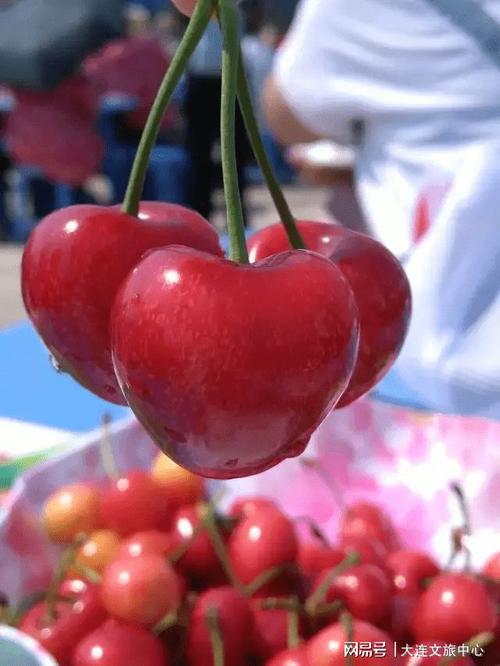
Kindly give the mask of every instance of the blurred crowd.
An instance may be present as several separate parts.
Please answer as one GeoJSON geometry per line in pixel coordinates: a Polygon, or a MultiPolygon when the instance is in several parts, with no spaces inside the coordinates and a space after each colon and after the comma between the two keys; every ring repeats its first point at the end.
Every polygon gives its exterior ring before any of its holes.
{"type": "MultiPolygon", "coordinates": [[[[77,202],[117,203],[122,200],[135,151],[151,105],[188,22],[167,0],[145,0],[140,4],[126,4],[122,36],[109,41],[87,56],[69,77],[47,90],[0,86],[0,240],[23,240],[36,221],[55,208],[77,202]]],[[[222,39],[218,25],[214,19],[198,47],[166,113],[158,142],[152,157],[145,189],[145,198],[171,201],[188,205],[208,217],[212,214],[214,189],[220,185],[219,143],[220,69],[222,39]]],[[[282,37],[280,30],[270,20],[261,0],[244,0],[241,4],[243,51],[251,88],[266,144],[281,178],[288,181],[294,176],[274,138],[266,129],[260,109],[260,97],[264,81],[271,71],[275,52],[282,37]]],[[[242,121],[238,115],[237,128],[237,146],[240,186],[243,194],[248,183],[258,181],[260,176],[251,156],[242,121]]]]}

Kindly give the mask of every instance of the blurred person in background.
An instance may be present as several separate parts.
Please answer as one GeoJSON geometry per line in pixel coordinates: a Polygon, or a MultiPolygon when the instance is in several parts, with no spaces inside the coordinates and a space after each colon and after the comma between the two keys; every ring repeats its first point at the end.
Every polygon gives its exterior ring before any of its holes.
{"type": "Polygon", "coordinates": [[[356,187],[370,231],[405,261],[414,296],[414,313],[410,333],[394,372],[410,388],[419,403],[429,408],[500,417],[500,359],[496,342],[500,316],[500,239],[497,216],[500,200],[500,3],[495,0],[457,0],[453,5],[437,0],[302,0],[265,90],[264,98],[269,126],[285,145],[324,138],[355,147],[356,187]]]}

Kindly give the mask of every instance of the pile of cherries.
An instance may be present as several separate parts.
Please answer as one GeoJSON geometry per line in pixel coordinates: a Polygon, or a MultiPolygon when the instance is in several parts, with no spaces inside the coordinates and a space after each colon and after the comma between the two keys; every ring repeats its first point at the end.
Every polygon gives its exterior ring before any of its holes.
{"type": "Polygon", "coordinates": [[[46,532],[53,542],[67,545],[48,593],[20,616],[18,627],[39,641],[62,666],[323,666],[387,664],[435,666],[439,664],[495,666],[500,662],[497,603],[500,599],[500,552],[493,556],[481,573],[443,571],[429,554],[405,549],[387,515],[377,506],[360,500],[343,511],[336,543],[331,543],[309,519],[291,520],[274,502],[262,497],[240,498],[224,516],[216,509],[217,499],[206,500],[204,481],[160,454],[149,471],[133,470],[99,486],[83,483],[63,487],[47,499],[43,515],[46,532]]]}

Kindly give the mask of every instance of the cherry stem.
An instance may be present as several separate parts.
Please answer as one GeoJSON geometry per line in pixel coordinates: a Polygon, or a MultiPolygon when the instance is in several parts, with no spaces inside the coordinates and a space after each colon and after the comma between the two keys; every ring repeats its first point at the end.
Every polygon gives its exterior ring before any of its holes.
{"type": "Polygon", "coordinates": [[[73,562],[73,568],[79,573],[87,580],[91,583],[95,585],[99,585],[102,581],[102,577],[99,572],[91,568],[84,565],[77,561],[73,562]]]}
{"type": "Polygon", "coordinates": [[[56,605],[58,598],[59,588],[65,577],[67,571],[73,564],[77,555],[79,548],[84,544],[87,539],[86,535],[82,533],[76,536],[74,540],[63,553],[59,564],[55,572],[46,595],[46,605],[47,609],[46,616],[48,623],[54,622],[57,616],[56,609],[56,605]]]}
{"type": "Polygon", "coordinates": [[[297,522],[305,523],[308,527],[312,535],[317,539],[326,547],[332,546],[324,533],[317,524],[314,520],[307,516],[299,516],[294,519],[296,523],[297,522]]]}
{"type": "MultiPolygon", "coordinates": [[[[290,649],[295,648],[299,646],[301,642],[299,622],[299,609],[296,607],[290,608],[287,612],[287,647],[290,649]]],[[[298,599],[295,597],[291,597],[290,601],[294,601],[298,602],[298,599]]]]}
{"type": "Polygon", "coordinates": [[[328,591],[331,585],[337,577],[353,566],[359,563],[360,557],[358,553],[354,551],[348,554],[339,564],[332,568],[321,583],[306,601],[305,607],[307,612],[312,615],[316,614],[318,606],[325,601],[328,591]]]}
{"type": "Polygon", "coordinates": [[[248,263],[248,253],[246,245],[243,212],[239,188],[236,154],[235,129],[236,93],[238,74],[238,65],[240,57],[238,15],[235,8],[230,0],[218,0],[218,7],[223,38],[221,103],[221,156],[230,250],[230,259],[242,263],[248,263]]]}
{"type": "Polygon", "coordinates": [[[213,659],[213,666],[224,666],[224,645],[223,638],[220,627],[218,609],[211,607],[206,610],[205,619],[210,636],[213,659]]]}
{"type": "Polygon", "coordinates": [[[233,587],[238,590],[241,594],[245,594],[245,589],[241,582],[236,575],[231,564],[227,551],[224,540],[218,528],[213,506],[209,504],[201,508],[202,513],[201,518],[203,524],[206,530],[214,550],[228,579],[233,587]]]}
{"type": "Polygon", "coordinates": [[[457,499],[462,519],[462,524],[459,528],[452,530],[452,551],[448,563],[447,568],[451,567],[457,555],[463,551],[465,558],[465,570],[469,571],[471,567],[471,554],[469,548],[464,542],[464,537],[470,536],[472,532],[470,513],[465,493],[459,483],[455,482],[450,485],[450,489],[457,499]]]}
{"type": "Polygon", "coordinates": [[[151,631],[156,636],[158,636],[164,632],[177,624],[179,619],[177,611],[169,613],[159,620],[153,627],[151,631]]]}
{"type": "Polygon", "coordinates": [[[295,597],[286,598],[280,597],[269,597],[258,601],[258,606],[264,610],[281,610],[301,612],[303,609],[302,605],[299,600],[295,597]]]}
{"type": "Polygon", "coordinates": [[[136,216],[139,209],[139,203],[143,189],[151,153],[157,138],[165,112],[171,97],[180,80],[189,60],[202,36],[213,14],[215,0],[198,0],[188,26],[159,89],[145,125],[134,161],[129,180],[122,208],[123,212],[136,216]]]}
{"type": "MultiPolygon", "coordinates": [[[[339,619],[340,623],[344,630],[345,634],[345,642],[352,643],[354,636],[354,627],[353,620],[351,614],[344,610],[341,614],[339,619]]],[[[353,656],[354,655],[350,654],[346,656],[346,661],[349,666],[353,666],[354,662],[353,656]]]]}
{"type": "Polygon", "coordinates": [[[340,492],[332,476],[328,474],[317,460],[307,457],[301,457],[299,461],[301,465],[314,471],[321,480],[330,493],[337,507],[344,511],[346,510],[346,505],[340,492]]]}
{"type": "Polygon", "coordinates": [[[292,248],[297,249],[305,249],[305,243],[296,224],[296,221],[287,202],[267,153],[261,137],[251,97],[246,73],[240,46],[239,56],[237,90],[238,100],[246,129],[253,151],[265,180],[266,184],[285,230],[292,248]]]}
{"type": "MultiPolygon", "coordinates": [[[[475,648],[485,648],[491,644],[495,639],[495,634],[492,632],[483,632],[478,634],[467,641],[463,644],[467,649],[469,651],[475,648]]],[[[454,662],[457,658],[457,654],[454,655],[446,656],[439,660],[439,666],[446,666],[444,665],[454,662]]]]}
{"type": "Polygon", "coordinates": [[[110,438],[109,427],[111,423],[111,418],[109,414],[105,413],[102,417],[101,456],[103,466],[106,474],[110,480],[115,481],[119,479],[119,472],[113,452],[110,438]]]}
{"type": "Polygon", "coordinates": [[[278,565],[270,568],[264,571],[260,574],[250,583],[246,586],[245,595],[251,597],[263,587],[277,578],[296,568],[292,565],[288,564],[283,565],[278,565]]]}

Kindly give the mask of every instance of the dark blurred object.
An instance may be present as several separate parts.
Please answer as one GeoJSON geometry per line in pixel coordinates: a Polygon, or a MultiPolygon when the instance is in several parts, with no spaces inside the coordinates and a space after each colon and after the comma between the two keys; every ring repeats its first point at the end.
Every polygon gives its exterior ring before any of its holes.
{"type": "MultiPolygon", "coordinates": [[[[127,38],[111,41],[96,53],[87,58],[84,64],[84,72],[94,84],[101,95],[113,95],[118,94],[130,96],[135,99],[137,105],[135,110],[127,115],[127,124],[133,129],[142,130],[146,121],[150,109],[162,80],[169,65],[169,59],[157,40],[148,38],[127,38]]],[[[171,126],[175,112],[170,105],[163,120],[162,129],[167,129],[171,126]]]]}
{"type": "Polygon", "coordinates": [[[7,3],[0,3],[0,83],[36,90],[50,89],[72,74],[85,57],[111,38],[119,36],[122,32],[125,0],[40,0],[12,0],[7,3]]]}
{"type": "Polygon", "coordinates": [[[84,75],[75,75],[62,83],[51,92],[15,91],[16,103],[15,112],[10,114],[6,123],[5,140],[10,155],[17,163],[38,167],[48,179],[71,186],[80,186],[99,169],[104,153],[104,147],[101,139],[95,129],[98,112],[98,95],[94,86],[84,75]]]}

